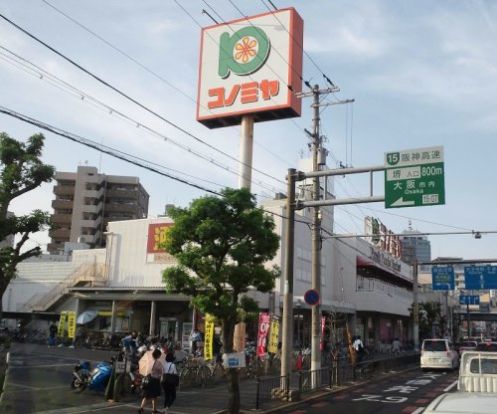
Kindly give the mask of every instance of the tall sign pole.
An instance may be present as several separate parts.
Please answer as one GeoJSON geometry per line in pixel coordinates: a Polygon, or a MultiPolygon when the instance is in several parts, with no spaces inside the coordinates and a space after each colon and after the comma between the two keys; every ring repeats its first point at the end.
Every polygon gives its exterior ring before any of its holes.
{"type": "MultiPolygon", "coordinates": [[[[320,297],[321,291],[321,229],[320,206],[313,207],[312,234],[312,259],[311,282],[311,287],[320,297]]],[[[312,307],[311,335],[311,371],[315,371],[321,368],[320,336],[321,332],[320,326],[321,322],[321,308],[319,303],[312,307]]],[[[318,156],[321,149],[319,102],[320,94],[319,85],[314,85],[313,90],[313,121],[312,144],[312,151],[313,171],[319,171],[318,156]]],[[[313,177],[313,201],[320,201],[320,177],[313,177]]]]}
{"type": "Polygon", "coordinates": [[[253,116],[248,115],[244,115],[241,120],[240,144],[239,157],[240,163],[238,185],[239,188],[244,188],[251,189],[252,166],[253,150],[254,122],[253,116]]]}

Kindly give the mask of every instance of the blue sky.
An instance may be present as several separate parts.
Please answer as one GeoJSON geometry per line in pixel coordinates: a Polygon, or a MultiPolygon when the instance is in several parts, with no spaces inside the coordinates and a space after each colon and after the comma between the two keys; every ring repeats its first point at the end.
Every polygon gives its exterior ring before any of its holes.
{"type": "MultiPolygon", "coordinates": [[[[357,167],[382,164],[385,152],[405,149],[443,145],[445,152],[446,186],[446,206],[384,210],[382,203],[359,206],[337,207],[336,212],[337,232],[363,233],[362,216],[370,214],[379,217],[390,229],[399,232],[406,228],[410,217],[415,228],[423,232],[469,230],[497,230],[495,183],[497,156],[497,56],[495,52],[497,3],[489,1],[309,1],[303,2],[274,0],[278,8],[294,6],[304,19],[304,48],[320,67],[341,89],[336,98],[355,98],[354,107],[334,106],[322,112],[322,128],[328,138],[327,147],[333,154],[328,163],[334,169],[337,160],[357,167]]],[[[2,0],[0,12],[54,47],[179,125],[216,147],[238,157],[239,127],[210,130],[196,122],[195,114],[200,28],[174,1],[97,1],[47,0],[166,79],[174,88],[152,76],[58,13],[41,0],[2,0]]],[[[90,103],[55,87],[47,81],[10,65],[0,55],[0,105],[149,160],[225,186],[237,186],[237,176],[166,142],[90,103]]],[[[235,171],[237,164],[193,140],[105,88],[4,22],[0,20],[0,44],[144,124],[235,171]]],[[[74,171],[78,164],[99,165],[105,174],[138,175],[150,195],[150,216],[161,214],[166,203],[186,205],[202,192],[47,133],[43,160],[62,171],[74,171]]],[[[311,127],[310,102],[305,101],[302,118],[256,124],[255,130],[254,167],[283,181],[288,167],[295,167],[302,154],[308,155],[305,127],[311,127]]],[[[433,256],[495,257],[497,235],[487,235],[478,241],[467,235],[431,237],[433,256]]],[[[200,11],[209,5],[225,20],[240,18],[240,14],[228,0],[180,2],[203,27],[213,22],[200,11]]],[[[45,185],[13,202],[12,208],[17,214],[26,212],[35,207],[51,210],[52,185],[45,185]]],[[[336,179],[337,196],[366,195],[367,176],[336,179]]],[[[0,129],[19,139],[25,139],[38,129],[0,114],[0,129]]],[[[254,180],[263,182],[264,188],[254,184],[253,189],[261,198],[272,195],[268,188],[284,191],[284,184],[254,172],[254,180]]],[[[263,1],[232,0],[247,16],[267,11],[263,1]]],[[[313,83],[322,83],[321,73],[304,57],[304,78],[313,83]]],[[[375,179],[376,194],[383,194],[382,174],[375,179]]],[[[47,234],[36,234],[35,239],[43,245],[48,241],[47,234]]],[[[210,188],[220,187],[190,178],[210,188]]]]}

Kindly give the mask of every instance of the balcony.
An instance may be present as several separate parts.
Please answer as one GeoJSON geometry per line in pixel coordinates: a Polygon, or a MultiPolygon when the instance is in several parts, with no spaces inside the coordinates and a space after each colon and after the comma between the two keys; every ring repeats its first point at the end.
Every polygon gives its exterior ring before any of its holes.
{"type": "Polygon", "coordinates": [[[70,237],[70,232],[72,231],[68,228],[57,228],[49,231],[49,235],[51,238],[60,240],[65,241],[69,241],[70,237]]]}
{"type": "Polygon", "coordinates": [[[138,191],[137,190],[125,189],[108,189],[106,192],[106,198],[110,199],[113,198],[123,198],[137,200],[139,195],[138,191]]]}
{"type": "Polygon", "coordinates": [[[137,214],[138,208],[138,206],[133,204],[126,204],[110,203],[105,205],[105,212],[110,213],[124,213],[137,214]]]}
{"type": "Polygon", "coordinates": [[[56,225],[69,225],[71,224],[72,216],[71,214],[62,214],[56,213],[51,216],[51,218],[52,222],[56,225]]]}
{"type": "Polygon", "coordinates": [[[82,220],[79,222],[79,226],[82,228],[92,228],[92,229],[96,228],[100,225],[102,221],[102,217],[100,216],[93,220],[82,220]]]}
{"type": "Polygon", "coordinates": [[[58,195],[59,196],[74,196],[75,191],[75,187],[73,186],[67,186],[55,185],[53,190],[54,194],[58,195]]]}
{"type": "Polygon", "coordinates": [[[97,214],[101,212],[103,205],[103,204],[104,203],[100,202],[99,203],[95,205],[91,204],[86,204],[83,206],[82,211],[86,213],[93,213],[97,214]]]}
{"type": "Polygon", "coordinates": [[[55,210],[60,209],[65,209],[65,210],[74,208],[73,207],[73,201],[71,200],[56,199],[52,201],[52,206],[55,210]]]}
{"type": "Polygon", "coordinates": [[[104,190],[105,189],[101,188],[98,190],[85,190],[84,195],[85,197],[92,198],[100,199],[103,195],[104,194],[104,190]]]}

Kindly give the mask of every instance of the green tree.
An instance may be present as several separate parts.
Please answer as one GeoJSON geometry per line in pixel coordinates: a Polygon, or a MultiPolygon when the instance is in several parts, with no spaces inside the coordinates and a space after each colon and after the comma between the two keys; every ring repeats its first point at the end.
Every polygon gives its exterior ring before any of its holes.
{"type": "MultiPolygon", "coordinates": [[[[274,221],[256,206],[255,200],[248,190],[224,189],[221,197],[207,196],[194,200],[188,209],[174,208],[171,213],[174,223],[168,232],[164,248],[177,259],[178,265],[166,269],[162,275],[168,292],[179,292],[191,296],[193,305],[202,312],[214,315],[222,327],[224,353],[233,352],[233,337],[235,324],[241,320],[243,313],[255,311],[258,307],[256,302],[244,294],[253,289],[264,293],[273,290],[275,278],[279,276],[278,268],[268,269],[263,265],[275,256],[279,246],[279,238],[274,232],[274,221]]],[[[239,413],[240,405],[240,395],[238,371],[234,369],[228,369],[230,397],[228,404],[229,413],[234,414],[239,413]]]]}
{"type": "Polygon", "coordinates": [[[50,217],[48,213],[40,210],[34,210],[29,215],[17,216],[8,215],[8,209],[12,200],[38,187],[43,183],[51,181],[54,174],[54,167],[44,164],[40,159],[45,137],[41,134],[36,134],[30,137],[25,144],[10,137],[5,133],[0,133],[0,241],[4,241],[7,237],[21,234],[20,239],[12,246],[8,245],[0,248],[0,320],[2,311],[2,297],[10,281],[15,278],[17,265],[27,258],[41,254],[40,246],[20,252],[31,234],[41,230],[50,223],[50,217]]]}
{"type": "MultiPolygon", "coordinates": [[[[447,328],[446,319],[442,314],[441,310],[441,306],[439,302],[423,302],[418,304],[419,330],[419,335],[421,339],[427,338],[431,338],[433,333],[433,325],[438,326],[441,333],[445,332],[447,328]]],[[[412,319],[412,308],[410,308],[411,317],[412,319]]]]}

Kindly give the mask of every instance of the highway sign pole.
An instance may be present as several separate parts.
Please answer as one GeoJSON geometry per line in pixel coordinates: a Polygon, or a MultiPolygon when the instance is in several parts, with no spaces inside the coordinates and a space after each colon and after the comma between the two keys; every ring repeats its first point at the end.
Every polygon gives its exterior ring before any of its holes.
{"type": "Polygon", "coordinates": [[[412,264],[413,268],[413,336],[414,348],[416,351],[419,350],[419,317],[418,294],[418,263],[415,257],[412,264]]]}

